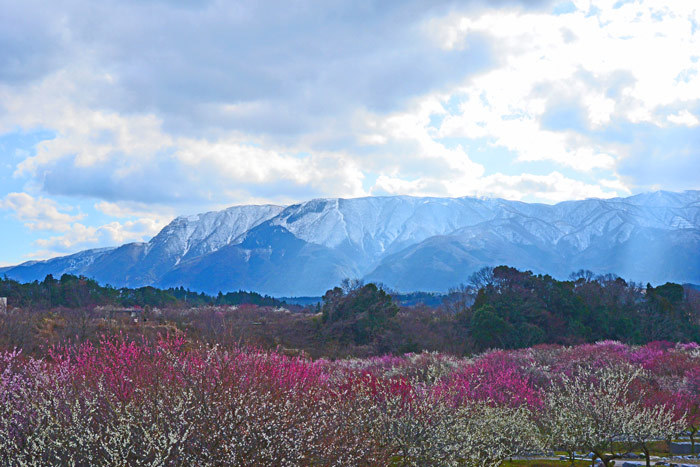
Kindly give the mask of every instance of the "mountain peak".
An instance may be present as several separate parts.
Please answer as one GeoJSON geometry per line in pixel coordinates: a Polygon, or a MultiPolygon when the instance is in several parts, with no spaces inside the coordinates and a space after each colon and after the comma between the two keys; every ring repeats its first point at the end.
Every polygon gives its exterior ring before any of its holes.
{"type": "Polygon", "coordinates": [[[577,269],[589,269],[598,273],[616,273],[630,280],[700,282],[700,191],[672,192],[659,191],[622,198],[569,201],[552,205],[478,197],[449,198],[398,196],[351,198],[319,198],[285,207],[272,205],[246,205],[176,218],[146,244],[131,244],[112,249],[87,251],[61,258],[2,269],[8,276],[26,280],[41,279],[48,273],[73,272],[116,285],[184,285],[211,292],[244,288],[283,295],[320,294],[346,277],[367,278],[404,290],[444,291],[464,281],[470,273],[486,265],[506,264],[562,277],[577,269]]]}

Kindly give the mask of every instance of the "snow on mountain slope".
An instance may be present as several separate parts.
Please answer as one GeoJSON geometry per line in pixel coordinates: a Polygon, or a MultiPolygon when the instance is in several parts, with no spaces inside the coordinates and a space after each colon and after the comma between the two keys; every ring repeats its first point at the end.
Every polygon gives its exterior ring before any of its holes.
{"type": "Polygon", "coordinates": [[[277,206],[264,205],[260,206],[235,206],[222,211],[179,217],[175,219],[164,228],[146,246],[143,257],[138,259],[128,271],[130,283],[147,284],[158,283],[161,277],[184,259],[200,256],[217,250],[231,243],[240,242],[241,238],[247,231],[278,214],[284,208],[277,206]]]}
{"type": "Polygon", "coordinates": [[[255,290],[265,294],[282,295],[292,290],[299,295],[313,295],[337,285],[344,277],[358,277],[359,273],[353,260],[339,251],[299,239],[283,227],[264,223],[250,231],[242,243],[232,244],[203,256],[182,262],[163,277],[161,283],[166,286],[181,285],[211,293],[216,293],[220,290],[255,290]]]}
{"type": "Polygon", "coordinates": [[[331,248],[342,248],[349,253],[358,254],[361,261],[372,263],[380,256],[433,236],[448,233],[466,225],[473,225],[495,217],[501,212],[501,201],[472,198],[419,198],[404,196],[390,197],[372,197],[352,199],[320,199],[289,207],[269,222],[285,228],[301,239],[331,248]]]}
{"type": "Polygon", "coordinates": [[[422,290],[443,292],[467,279],[470,274],[482,267],[503,264],[565,278],[571,272],[581,269],[588,269],[601,274],[614,273],[630,280],[658,283],[669,281],[692,282],[700,278],[700,229],[687,229],[659,228],[642,225],[633,217],[620,212],[610,211],[587,219],[580,228],[560,237],[561,232],[549,223],[515,216],[509,219],[497,219],[461,229],[447,235],[432,237],[381,260],[375,269],[366,276],[366,280],[385,283],[402,291],[422,290]]]}
{"type": "Polygon", "coordinates": [[[115,248],[103,248],[98,249],[85,250],[71,255],[49,259],[44,261],[29,261],[13,267],[8,268],[4,268],[3,273],[16,280],[28,282],[39,279],[43,279],[46,275],[51,274],[57,278],[64,274],[80,274],[103,255],[107,254],[115,248]]]}
{"type": "Polygon", "coordinates": [[[220,211],[209,212],[192,216],[184,216],[176,218],[149,242],[149,254],[158,252],[168,256],[177,257],[177,261],[186,256],[197,256],[211,252],[231,243],[239,243],[243,235],[252,228],[278,215],[284,208],[279,206],[271,205],[236,206],[220,211]]]}
{"type": "Polygon", "coordinates": [[[636,279],[700,282],[700,190],[679,193],[653,192],[622,198],[573,201],[550,205],[481,198],[446,198],[397,196],[348,199],[317,199],[290,206],[236,206],[228,209],[175,219],[148,243],[129,244],[110,250],[88,251],[61,258],[4,269],[4,274],[24,280],[43,279],[44,274],[68,272],[87,275],[114,285],[185,285],[200,290],[221,287],[242,287],[275,294],[324,293],[325,287],[351,275],[381,281],[404,290],[444,290],[463,281],[470,272],[484,265],[506,264],[561,276],[584,266],[600,273],[612,272],[636,279]]]}
{"type": "Polygon", "coordinates": [[[469,274],[483,267],[504,264],[557,275],[566,274],[570,271],[564,269],[556,251],[551,248],[549,242],[532,231],[551,231],[551,226],[530,220],[523,223],[521,218],[513,217],[493,220],[460,229],[447,235],[435,236],[384,258],[373,271],[366,276],[366,280],[385,283],[401,291],[420,290],[445,292],[450,288],[467,281],[469,274]]]}
{"type": "Polygon", "coordinates": [[[377,255],[387,254],[435,235],[444,235],[464,227],[473,226],[489,220],[513,218],[521,219],[521,223],[533,222],[532,233],[541,236],[554,245],[564,237],[579,250],[585,249],[594,237],[601,235],[613,223],[627,223],[640,226],[665,229],[686,228],[700,228],[700,191],[677,194],[662,192],[644,197],[640,195],[632,198],[607,200],[593,199],[560,203],[556,205],[532,204],[497,199],[455,198],[374,197],[353,199],[319,199],[287,208],[269,222],[284,227],[303,240],[333,248],[349,246],[375,259],[377,255]]]}

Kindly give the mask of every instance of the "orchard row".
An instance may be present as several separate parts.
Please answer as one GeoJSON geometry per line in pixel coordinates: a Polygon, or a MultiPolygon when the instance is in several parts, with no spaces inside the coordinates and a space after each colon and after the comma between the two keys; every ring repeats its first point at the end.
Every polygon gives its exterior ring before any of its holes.
{"type": "Polygon", "coordinates": [[[228,349],[195,345],[180,336],[170,336],[153,343],[139,343],[123,338],[104,338],[98,345],[84,344],[53,347],[45,359],[30,358],[16,351],[0,352],[0,465],[439,465],[496,466],[510,457],[552,450],[594,452],[606,465],[627,451],[649,452],[650,442],[677,437],[683,431],[697,432],[700,422],[700,345],[655,342],[638,348],[610,341],[573,347],[541,346],[515,351],[492,351],[470,359],[459,359],[445,354],[425,353],[351,360],[310,360],[247,347],[228,349]]]}

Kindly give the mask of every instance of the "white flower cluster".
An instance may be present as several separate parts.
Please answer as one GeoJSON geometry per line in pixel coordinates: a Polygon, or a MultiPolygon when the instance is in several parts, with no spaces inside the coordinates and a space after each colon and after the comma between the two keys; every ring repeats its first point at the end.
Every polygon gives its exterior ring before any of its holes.
{"type": "Polygon", "coordinates": [[[546,450],[591,451],[607,465],[627,451],[642,450],[649,457],[650,442],[668,438],[682,431],[689,423],[671,400],[657,397],[655,376],[640,366],[622,361],[593,365],[570,362],[556,370],[557,361],[549,355],[533,358],[496,352],[466,362],[432,353],[346,362],[315,362],[258,351],[184,350],[170,343],[155,351],[129,344],[106,346],[108,350],[88,351],[48,363],[11,352],[0,352],[0,465],[17,466],[74,465],[208,465],[350,466],[354,465],[457,466],[497,466],[509,458],[546,450]]]}
{"type": "Polygon", "coordinates": [[[549,444],[559,449],[569,452],[584,450],[594,453],[607,466],[613,460],[632,450],[641,449],[649,457],[649,442],[667,439],[681,432],[686,426],[685,420],[676,418],[670,408],[662,404],[649,404],[645,389],[635,386],[643,371],[626,365],[619,365],[594,369],[581,367],[575,376],[561,375],[558,381],[553,382],[546,396],[547,412],[544,420],[549,436],[549,444]]]}

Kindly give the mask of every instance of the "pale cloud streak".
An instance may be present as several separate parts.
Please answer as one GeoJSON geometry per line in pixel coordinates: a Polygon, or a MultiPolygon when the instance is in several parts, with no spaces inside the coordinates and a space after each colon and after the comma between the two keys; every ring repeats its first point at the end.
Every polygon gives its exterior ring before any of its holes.
{"type": "Polygon", "coordinates": [[[77,223],[73,223],[68,230],[60,235],[39,239],[34,242],[39,249],[31,253],[29,257],[42,258],[66,254],[79,249],[94,248],[109,245],[116,245],[133,242],[140,242],[148,239],[157,233],[165,225],[148,218],[144,218],[133,221],[113,222],[95,227],[77,223]]]}
{"type": "Polygon", "coordinates": [[[136,217],[146,217],[156,215],[166,218],[172,217],[177,214],[171,208],[153,205],[149,205],[144,203],[128,203],[124,202],[116,203],[103,201],[94,204],[94,208],[98,211],[108,216],[120,219],[136,217]]]}
{"type": "Polygon", "coordinates": [[[87,218],[85,213],[70,214],[71,207],[60,206],[53,200],[42,197],[36,197],[24,192],[14,192],[0,199],[0,209],[9,211],[13,217],[20,221],[31,231],[39,231],[60,234],[38,239],[34,243],[40,250],[31,253],[29,257],[41,258],[63,254],[83,248],[90,248],[146,240],[154,235],[169,221],[170,217],[156,217],[153,212],[139,213],[128,208],[122,208],[112,203],[100,203],[98,209],[108,212],[115,217],[132,217],[137,213],[145,216],[131,220],[115,221],[97,226],[90,226],[78,221],[87,218]]]}
{"type": "Polygon", "coordinates": [[[26,193],[21,193],[15,192],[7,194],[4,198],[0,199],[0,209],[9,210],[15,218],[22,222],[31,230],[38,230],[63,232],[69,230],[72,223],[84,217],[84,214],[71,214],[63,212],[55,201],[42,197],[34,197],[26,193]]]}

